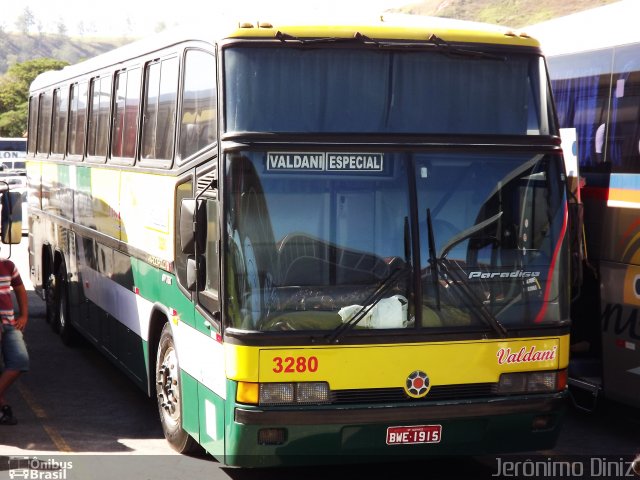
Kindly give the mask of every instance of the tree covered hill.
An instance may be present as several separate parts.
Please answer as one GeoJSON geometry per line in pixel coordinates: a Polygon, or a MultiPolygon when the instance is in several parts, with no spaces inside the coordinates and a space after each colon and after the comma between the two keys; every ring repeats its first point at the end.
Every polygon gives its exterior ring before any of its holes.
{"type": "Polygon", "coordinates": [[[102,39],[78,37],[74,38],[65,35],[40,33],[40,34],[11,33],[0,30],[0,75],[6,73],[10,66],[19,63],[40,58],[50,58],[73,64],[113,49],[132,40],[124,38],[114,38],[102,39]]]}
{"type": "Polygon", "coordinates": [[[420,0],[412,2],[408,0],[407,5],[393,10],[394,12],[436,16],[497,24],[519,28],[566,15],[612,3],[619,0],[420,0]]]}
{"type": "Polygon", "coordinates": [[[129,39],[95,39],[71,38],[63,34],[29,33],[9,33],[0,29],[0,136],[21,137],[26,130],[29,85],[38,74],[49,69],[59,69],[69,64],[73,64],[113,49],[131,40],[129,39]]]}

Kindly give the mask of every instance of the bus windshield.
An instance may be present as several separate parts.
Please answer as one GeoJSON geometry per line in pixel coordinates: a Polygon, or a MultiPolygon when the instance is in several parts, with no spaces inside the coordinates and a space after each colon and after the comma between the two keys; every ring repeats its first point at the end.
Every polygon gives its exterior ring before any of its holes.
{"type": "Polygon", "coordinates": [[[488,55],[448,55],[438,49],[434,52],[419,49],[406,51],[375,49],[300,47],[287,46],[262,48],[232,46],[224,52],[225,131],[230,132],[312,133],[469,134],[527,135],[547,135],[555,132],[550,106],[544,61],[537,55],[512,54],[488,55]]]}
{"type": "Polygon", "coordinates": [[[360,315],[354,330],[432,328],[473,329],[545,324],[564,317],[559,310],[565,303],[565,260],[559,252],[567,228],[561,157],[543,154],[395,152],[366,153],[246,151],[226,155],[227,202],[226,275],[229,294],[228,310],[231,326],[246,330],[332,330],[360,315]]]}

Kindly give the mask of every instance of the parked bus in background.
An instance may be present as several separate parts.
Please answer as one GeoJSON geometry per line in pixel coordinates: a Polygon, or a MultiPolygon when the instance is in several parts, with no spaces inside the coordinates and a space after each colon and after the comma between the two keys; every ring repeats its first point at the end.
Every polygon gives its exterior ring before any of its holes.
{"type": "Polygon", "coordinates": [[[31,85],[29,111],[30,264],[33,283],[46,300],[48,321],[68,344],[79,334],[91,341],[150,395],[156,395],[165,436],[175,449],[185,453],[198,444],[227,465],[337,462],[448,454],[473,454],[541,449],[555,445],[565,404],[569,341],[570,259],[565,168],[545,64],[537,41],[509,30],[441,19],[382,17],[373,22],[326,25],[247,23],[198,35],[167,33],[126,46],[80,64],[40,75],[31,85]]]}
{"type": "Polygon", "coordinates": [[[640,306],[640,38],[636,23],[640,10],[640,3],[633,1],[623,1],[614,4],[543,23],[527,29],[540,39],[547,57],[560,126],[571,130],[576,139],[576,151],[583,184],[581,194],[584,205],[584,222],[588,261],[581,295],[573,304],[572,360],[570,370],[570,383],[592,393],[595,399],[602,393],[608,398],[634,406],[640,406],[640,321],[637,317],[640,306]]]}
{"type": "Polygon", "coordinates": [[[4,171],[7,170],[25,172],[25,160],[27,148],[27,138],[20,138],[0,137],[0,159],[4,171]]]}
{"type": "Polygon", "coordinates": [[[27,194],[26,164],[25,163],[27,148],[27,138],[0,137],[0,190],[4,184],[13,191],[18,193],[20,197],[22,229],[23,234],[28,233],[27,213],[28,209],[27,194]]]}

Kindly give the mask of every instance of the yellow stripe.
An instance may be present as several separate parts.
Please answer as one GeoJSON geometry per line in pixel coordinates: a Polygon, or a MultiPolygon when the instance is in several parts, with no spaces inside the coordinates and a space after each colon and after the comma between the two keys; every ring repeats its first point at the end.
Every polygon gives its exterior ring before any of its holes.
{"type": "Polygon", "coordinates": [[[30,391],[26,386],[19,382],[17,384],[17,388],[27,405],[41,422],[43,428],[56,447],[61,452],[74,452],[57,430],[46,422],[47,418],[48,418],[46,412],[36,401],[30,391]]]}
{"type": "Polygon", "coordinates": [[[562,369],[568,366],[569,340],[567,336],[525,339],[428,343],[414,344],[331,346],[288,348],[270,347],[250,347],[225,344],[226,368],[227,379],[252,382],[327,381],[332,389],[350,389],[383,388],[402,386],[409,374],[416,370],[421,370],[427,373],[433,385],[497,382],[501,373],[510,372],[562,369]]]}
{"type": "Polygon", "coordinates": [[[228,37],[274,38],[278,31],[300,38],[324,38],[328,37],[347,38],[353,38],[355,32],[359,32],[367,37],[378,40],[411,40],[426,41],[432,33],[447,41],[485,43],[539,47],[539,41],[503,27],[475,22],[463,22],[455,20],[410,15],[400,16],[387,15],[381,19],[380,17],[370,21],[328,24],[308,24],[289,22],[279,23],[273,22],[271,28],[265,28],[263,23],[259,29],[254,24],[252,28],[239,28],[229,33],[228,37]]]}

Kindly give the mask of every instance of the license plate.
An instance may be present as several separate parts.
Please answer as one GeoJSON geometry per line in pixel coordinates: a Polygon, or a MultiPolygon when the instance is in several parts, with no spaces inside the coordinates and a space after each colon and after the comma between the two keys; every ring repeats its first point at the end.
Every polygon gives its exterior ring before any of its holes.
{"type": "Polygon", "coordinates": [[[442,425],[418,425],[416,426],[403,426],[387,427],[386,441],[387,445],[412,444],[439,443],[442,436],[442,425]]]}

